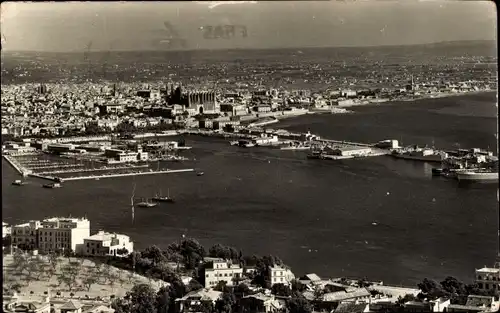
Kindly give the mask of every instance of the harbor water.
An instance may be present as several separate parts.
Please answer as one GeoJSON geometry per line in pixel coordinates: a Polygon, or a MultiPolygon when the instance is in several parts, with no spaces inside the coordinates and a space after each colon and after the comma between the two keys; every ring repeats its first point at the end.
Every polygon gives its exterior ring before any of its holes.
{"type": "MultiPolygon", "coordinates": [[[[474,269],[486,265],[492,265],[497,251],[497,184],[461,186],[454,181],[431,177],[431,164],[396,159],[386,156],[335,161],[306,160],[306,151],[285,151],[267,148],[243,148],[232,146],[224,139],[186,136],[186,144],[194,148],[185,154],[197,160],[180,163],[175,167],[202,169],[206,174],[181,173],[66,182],[61,189],[43,189],[39,180],[28,178],[29,184],[22,187],[11,186],[11,182],[20,177],[6,161],[2,161],[2,183],[3,221],[15,223],[57,215],[88,216],[93,231],[102,230],[124,233],[131,236],[138,250],[154,243],[162,248],[184,236],[198,238],[205,246],[220,243],[242,249],[244,254],[271,254],[279,256],[298,274],[313,272],[325,277],[353,276],[384,280],[389,283],[413,286],[425,277],[441,280],[450,274],[468,282],[473,279],[474,269]],[[176,204],[162,203],[153,208],[135,208],[135,220],[131,218],[130,198],[135,183],[135,197],[151,197],[160,191],[175,198],[176,204]]],[[[474,147],[489,148],[496,151],[496,110],[494,93],[354,108],[355,114],[341,115],[309,115],[286,120],[271,126],[296,131],[310,131],[326,138],[366,142],[374,142],[384,139],[402,139],[404,144],[434,144],[439,148],[474,147]]]]}

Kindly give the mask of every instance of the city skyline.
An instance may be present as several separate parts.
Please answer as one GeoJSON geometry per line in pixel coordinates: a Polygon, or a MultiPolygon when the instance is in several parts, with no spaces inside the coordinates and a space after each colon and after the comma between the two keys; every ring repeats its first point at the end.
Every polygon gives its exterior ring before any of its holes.
{"type": "Polygon", "coordinates": [[[162,50],[166,49],[153,44],[170,37],[172,33],[165,28],[164,23],[169,23],[173,30],[188,44],[182,49],[191,50],[218,49],[259,49],[325,47],[352,47],[423,44],[452,41],[483,40],[496,40],[496,10],[492,2],[453,2],[441,1],[377,2],[256,2],[218,4],[213,2],[199,3],[184,3],[180,2],[164,3],[117,3],[2,3],[2,24],[3,50],[8,51],[74,52],[87,50],[88,42],[92,42],[92,51],[162,50]],[[247,27],[247,37],[237,35],[228,39],[204,39],[204,27],[218,25],[241,25],[247,27]],[[466,18],[469,23],[462,23],[466,18]]]}

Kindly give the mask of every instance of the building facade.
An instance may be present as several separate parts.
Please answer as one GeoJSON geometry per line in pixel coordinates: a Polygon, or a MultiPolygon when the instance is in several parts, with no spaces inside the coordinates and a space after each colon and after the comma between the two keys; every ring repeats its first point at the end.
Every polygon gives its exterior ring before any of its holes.
{"type": "Polygon", "coordinates": [[[82,254],[86,256],[126,256],[133,252],[133,242],[131,242],[129,236],[101,231],[97,233],[84,239],[82,250],[82,254]]]}
{"type": "Polygon", "coordinates": [[[211,266],[205,269],[205,287],[208,288],[216,286],[220,281],[223,281],[229,286],[233,285],[233,280],[236,279],[242,278],[243,273],[243,269],[239,265],[233,264],[225,260],[219,259],[211,261],[211,266]]]}
{"type": "Polygon", "coordinates": [[[90,236],[90,221],[84,218],[62,218],[57,217],[46,219],[41,222],[41,226],[38,230],[38,249],[43,253],[48,253],[56,251],[65,251],[69,249],[70,251],[77,252],[78,247],[83,244],[85,238],[90,236]]]}
{"type": "Polygon", "coordinates": [[[41,226],[41,221],[30,221],[30,222],[12,226],[11,233],[12,245],[16,246],[21,249],[26,250],[32,250],[37,249],[38,245],[38,230],[41,226]]]}
{"type": "Polygon", "coordinates": [[[271,286],[278,283],[283,284],[287,286],[291,286],[291,281],[296,278],[295,277],[293,273],[290,270],[280,266],[272,266],[274,267],[269,267],[270,278],[271,286]]]}
{"type": "Polygon", "coordinates": [[[486,291],[491,289],[498,290],[500,285],[500,268],[489,268],[485,267],[483,268],[475,270],[475,282],[480,290],[486,291]]]}

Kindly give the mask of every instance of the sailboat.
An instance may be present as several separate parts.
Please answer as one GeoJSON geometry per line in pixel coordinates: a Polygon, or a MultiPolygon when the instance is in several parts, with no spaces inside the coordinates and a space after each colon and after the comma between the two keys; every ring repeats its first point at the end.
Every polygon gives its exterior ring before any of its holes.
{"type": "Polygon", "coordinates": [[[163,196],[161,195],[161,191],[160,189],[160,193],[155,195],[153,198],[153,201],[160,202],[168,202],[172,203],[175,201],[169,195],[169,189],[167,196],[163,196]]]}
{"type": "Polygon", "coordinates": [[[145,200],[141,201],[141,202],[137,204],[137,206],[142,207],[144,207],[148,208],[157,206],[157,204],[149,201],[149,200],[144,201],[145,200]]]}

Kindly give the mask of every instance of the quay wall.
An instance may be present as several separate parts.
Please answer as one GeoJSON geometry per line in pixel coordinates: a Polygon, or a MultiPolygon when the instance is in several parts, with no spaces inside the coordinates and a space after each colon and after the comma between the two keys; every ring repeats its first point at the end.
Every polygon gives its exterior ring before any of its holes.
{"type": "Polygon", "coordinates": [[[44,175],[39,174],[35,173],[30,173],[29,176],[32,177],[53,181],[55,182],[57,180],[56,177],[44,175]]]}
{"type": "Polygon", "coordinates": [[[147,172],[131,173],[109,174],[101,175],[103,176],[97,175],[85,176],[75,177],[65,178],[61,180],[63,181],[80,180],[99,179],[110,178],[118,177],[135,176],[144,175],[165,174],[175,173],[190,172],[194,172],[194,169],[180,169],[178,170],[169,170],[159,171],[147,172]]]}

